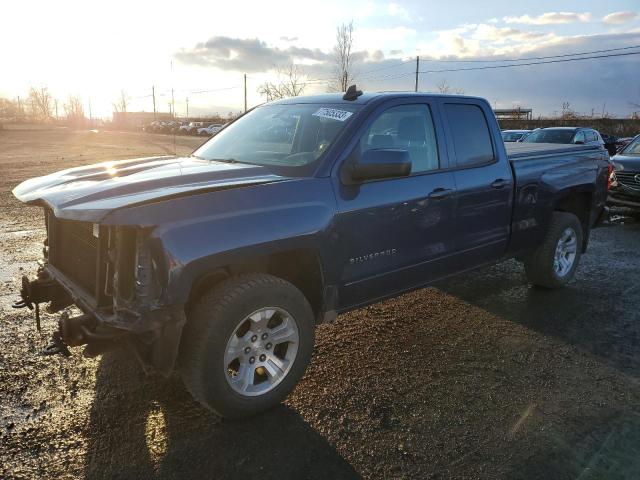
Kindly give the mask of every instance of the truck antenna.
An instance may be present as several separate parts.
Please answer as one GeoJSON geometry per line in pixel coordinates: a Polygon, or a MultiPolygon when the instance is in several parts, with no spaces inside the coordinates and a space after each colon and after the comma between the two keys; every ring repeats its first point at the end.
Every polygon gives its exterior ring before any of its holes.
{"type": "Polygon", "coordinates": [[[352,101],[356,100],[356,99],[364,93],[360,90],[357,90],[357,88],[355,84],[350,86],[349,86],[346,92],[343,96],[343,100],[352,101]]]}

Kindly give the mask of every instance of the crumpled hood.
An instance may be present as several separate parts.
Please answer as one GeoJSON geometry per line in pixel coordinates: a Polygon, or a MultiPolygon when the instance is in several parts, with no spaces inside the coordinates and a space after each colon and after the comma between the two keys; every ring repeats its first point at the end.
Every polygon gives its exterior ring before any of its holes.
{"type": "Polygon", "coordinates": [[[102,163],[69,169],[24,181],[13,190],[13,194],[20,200],[26,203],[50,206],[58,218],[98,222],[107,214],[116,209],[157,200],[171,196],[286,180],[286,178],[271,173],[267,168],[239,163],[235,164],[203,160],[193,157],[169,157],[163,156],[102,163]]]}

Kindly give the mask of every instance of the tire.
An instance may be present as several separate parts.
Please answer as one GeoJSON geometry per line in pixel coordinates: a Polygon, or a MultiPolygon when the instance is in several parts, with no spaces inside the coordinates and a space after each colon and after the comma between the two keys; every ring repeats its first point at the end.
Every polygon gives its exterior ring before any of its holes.
{"type": "Polygon", "coordinates": [[[572,280],[580,260],[583,235],[582,226],[578,218],[573,214],[565,212],[554,212],[544,241],[524,262],[525,270],[529,281],[534,285],[552,289],[564,287],[568,282],[572,280]],[[570,243],[574,244],[573,256],[569,255],[570,243]],[[556,253],[565,259],[556,263],[556,253]],[[573,231],[573,241],[566,235],[573,231]],[[562,249],[558,254],[558,249],[562,249]]]}
{"type": "Polygon", "coordinates": [[[313,312],[305,296],[294,286],[285,280],[266,274],[248,274],[229,278],[202,296],[190,310],[180,346],[179,370],[185,386],[197,401],[220,416],[230,418],[246,417],[272,408],[285,399],[302,377],[311,358],[314,343],[315,323],[313,312]],[[292,341],[277,342],[284,336],[292,341]]]}

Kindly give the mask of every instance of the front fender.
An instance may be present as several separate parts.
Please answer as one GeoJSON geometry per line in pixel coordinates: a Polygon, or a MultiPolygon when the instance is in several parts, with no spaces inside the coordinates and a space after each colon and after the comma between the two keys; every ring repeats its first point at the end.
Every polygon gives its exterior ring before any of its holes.
{"type": "Polygon", "coordinates": [[[289,250],[302,249],[317,251],[322,260],[321,250],[335,211],[335,202],[329,180],[322,178],[276,183],[187,197],[140,207],[142,211],[130,212],[130,219],[138,218],[140,223],[152,221],[156,224],[151,233],[150,240],[158,274],[163,286],[163,304],[184,303],[188,300],[192,285],[201,277],[224,266],[241,263],[251,259],[289,250]]]}

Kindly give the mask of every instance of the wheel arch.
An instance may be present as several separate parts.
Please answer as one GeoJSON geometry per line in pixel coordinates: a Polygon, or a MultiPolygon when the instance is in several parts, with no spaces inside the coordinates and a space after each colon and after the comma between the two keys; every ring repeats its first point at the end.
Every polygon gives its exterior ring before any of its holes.
{"type": "Polygon", "coordinates": [[[300,290],[310,303],[317,320],[321,319],[325,311],[324,292],[325,278],[323,266],[320,256],[315,250],[307,248],[296,248],[252,257],[237,259],[224,265],[203,271],[195,277],[190,289],[186,308],[186,312],[204,293],[213,288],[222,281],[232,276],[249,273],[264,273],[272,275],[287,281],[300,290]]]}
{"type": "Polygon", "coordinates": [[[586,189],[580,190],[576,189],[568,192],[556,199],[553,210],[574,214],[579,220],[583,230],[582,247],[582,253],[586,252],[591,228],[591,214],[593,207],[593,192],[586,189]]]}

